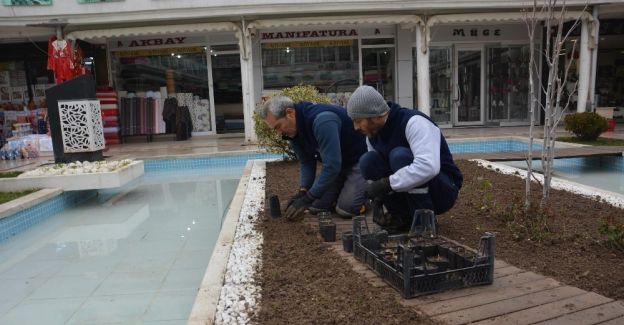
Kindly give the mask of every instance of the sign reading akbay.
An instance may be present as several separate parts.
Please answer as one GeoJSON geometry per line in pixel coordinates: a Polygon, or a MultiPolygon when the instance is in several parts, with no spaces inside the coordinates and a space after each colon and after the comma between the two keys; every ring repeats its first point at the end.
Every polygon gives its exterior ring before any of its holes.
{"type": "Polygon", "coordinates": [[[203,45],[205,42],[205,37],[201,36],[163,36],[161,37],[150,37],[126,39],[117,39],[109,41],[109,47],[112,49],[131,49],[135,50],[143,48],[172,47],[176,47],[188,45],[203,45]]]}

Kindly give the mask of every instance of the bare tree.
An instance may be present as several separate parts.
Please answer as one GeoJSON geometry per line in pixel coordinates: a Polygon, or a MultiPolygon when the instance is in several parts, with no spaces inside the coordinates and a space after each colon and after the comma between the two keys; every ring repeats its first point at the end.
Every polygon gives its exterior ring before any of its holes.
{"type": "Polygon", "coordinates": [[[549,198],[553,168],[557,127],[571,103],[571,99],[577,91],[577,81],[571,89],[565,89],[573,60],[560,62],[561,56],[569,55],[573,59],[576,49],[576,41],[571,42],[572,46],[571,53],[567,53],[565,46],[575,28],[581,23],[581,16],[577,17],[565,33],[563,24],[569,19],[565,1],[560,2],[556,0],[543,0],[540,6],[537,0],[533,0],[532,10],[527,12],[525,17],[530,43],[529,71],[530,93],[530,111],[529,148],[527,158],[527,173],[525,199],[525,209],[530,208],[530,184],[532,176],[532,147],[534,138],[535,108],[539,107],[544,113],[544,136],[541,156],[541,160],[544,178],[541,204],[542,208],[547,202],[549,198]],[[534,76],[540,73],[538,55],[542,55],[544,67],[548,69],[548,76],[545,84],[539,83],[539,91],[535,92],[534,81],[534,76]],[[542,21],[545,29],[545,48],[542,49],[541,53],[535,50],[536,32],[541,32],[542,25],[542,21]],[[542,94],[544,98],[543,104],[537,94],[542,94]],[[563,98],[567,90],[567,98],[563,98]]]}

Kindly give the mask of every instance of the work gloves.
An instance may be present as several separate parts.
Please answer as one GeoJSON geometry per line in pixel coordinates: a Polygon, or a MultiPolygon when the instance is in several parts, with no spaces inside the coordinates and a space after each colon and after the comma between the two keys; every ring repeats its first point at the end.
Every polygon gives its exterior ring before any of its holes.
{"type": "Polygon", "coordinates": [[[315,198],[306,191],[301,189],[297,194],[290,198],[288,202],[285,214],[285,218],[288,220],[293,221],[301,219],[304,211],[311,206],[315,198]]]}
{"type": "Polygon", "coordinates": [[[365,189],[365,194],[368,198],[373,199],[380,199],[384,197],[384,196],[392,191],[388,177],[385,177],[367,184],[366,191],[365,189]]]}

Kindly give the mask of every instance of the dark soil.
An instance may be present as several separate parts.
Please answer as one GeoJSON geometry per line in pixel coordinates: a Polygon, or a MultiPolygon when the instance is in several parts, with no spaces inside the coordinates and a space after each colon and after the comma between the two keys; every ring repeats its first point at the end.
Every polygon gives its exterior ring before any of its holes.
{"type": "MultiPolygon", "coordinates": [[[[525,181],[519,177],[502,174],[480,167],[475,163],[467,161],[458,161],[459,166],[465,177],[464,185],[454,208],[440,217],[441,234],[474,247],[482,233],[487,231],[496,233],[496,257],[518,267],[552,277],[561,282],[589,291],[593,291],[614,299],[624,299],[624,269],[621,264],[624,259],[624,252],[610,247],[605,235],[600,234],[599,227],[607,220],[620,225],[624,224],[624,210],[605,203],[565,191],[551,190],[547,211],[533,212],[530,217],[522,216],[525,188],[525,181]],[[489,182],[492,186],[483,185],[489,182]]],[[[539,206],[543,187],[533,182],[532,189],[532,205],[539,206]]]]}
{"type": "MultiPolygon", "coordinates": [[[[599,229],[605,220],[624,225],[624,210],[597,201],[564,191],[552,190],[547,210],[534,209],[528,214],[523,213],[525,182],[521,178],[488,170],[468,161],[457,161],[464,175],[465,181],[455,208],[439,217],[440,234],[475,248],[482,234],[487,231],[496,233],[496,257],[518,267],[552,277],[561,282],[616,299],[624,299],[624,253],[609,246],[605,235],[600,234],[599,229]]],[[[286,222],[281,219],[270,220],[268,209],[261,227],[264,235],[261,308],[257,318],[258,323],[375,323],[432,323],[399,304],[390,287],[372,287],[363,276],[352,270],[350,265],[320,240],[318,232],[302,222],[286,222]]],[[[298,188],[298,163],[277,162],[267,164],[266,193],[276,193],[284,203],[298,188]]],[[[542,188],[533,182],[532,191],[532,206],[539,206],[542,188]]]]}
{"type": "MultiPolygon", "coordinates": [[[[261,226],[264,238],[261,274],[262,297],[260,310],[255,320],[261,324],[435,324],[417,314],[413,310],[398,303],[398,295],[390,286],[375,287],[368,283],[368,279],[352,270],[352,266],[320,239],[318,231],[303,222],[288,222],[283,219],[270,219],[270,214],[267,206],[266,215],[261,226]]],[[[267,164],[266,193],[277,193],[283,205],[298,188],[298,163],[290,163],[278,162],[267,164]]]]}

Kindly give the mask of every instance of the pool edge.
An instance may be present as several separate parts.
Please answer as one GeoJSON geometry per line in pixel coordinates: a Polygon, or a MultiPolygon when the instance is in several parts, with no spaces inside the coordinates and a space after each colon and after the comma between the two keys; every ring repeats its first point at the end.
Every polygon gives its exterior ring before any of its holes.
{"type": "MultiPolygon", "coordinates": [[[[596,200],[605,202],[617,208],[624,209],[624,195],[610,191],[575,182],[554,176],[551,178],[551,187],[554,189],[567,191],[573,193],[596,200]]],[[[472,159],[469,161],[476,161],[481,167],[496,171],[500,173],[517,176],[525,180],[526,170],[521,169],[496,162],[482,159],[472,159]]],[[[535,172],[533,177],[538,181],[543,182],[543,175],[535,172]]]]}
{"type": "Polygon", "coordinates": [[[215,318],[222,287],[227,268],[228,261],[234,240],[239,217],[243,204],[254,164],[254,160],[248,160],[222,225],[217,241],[205,272],[188,320],[187,324],[212,324],[215,318]]]}

